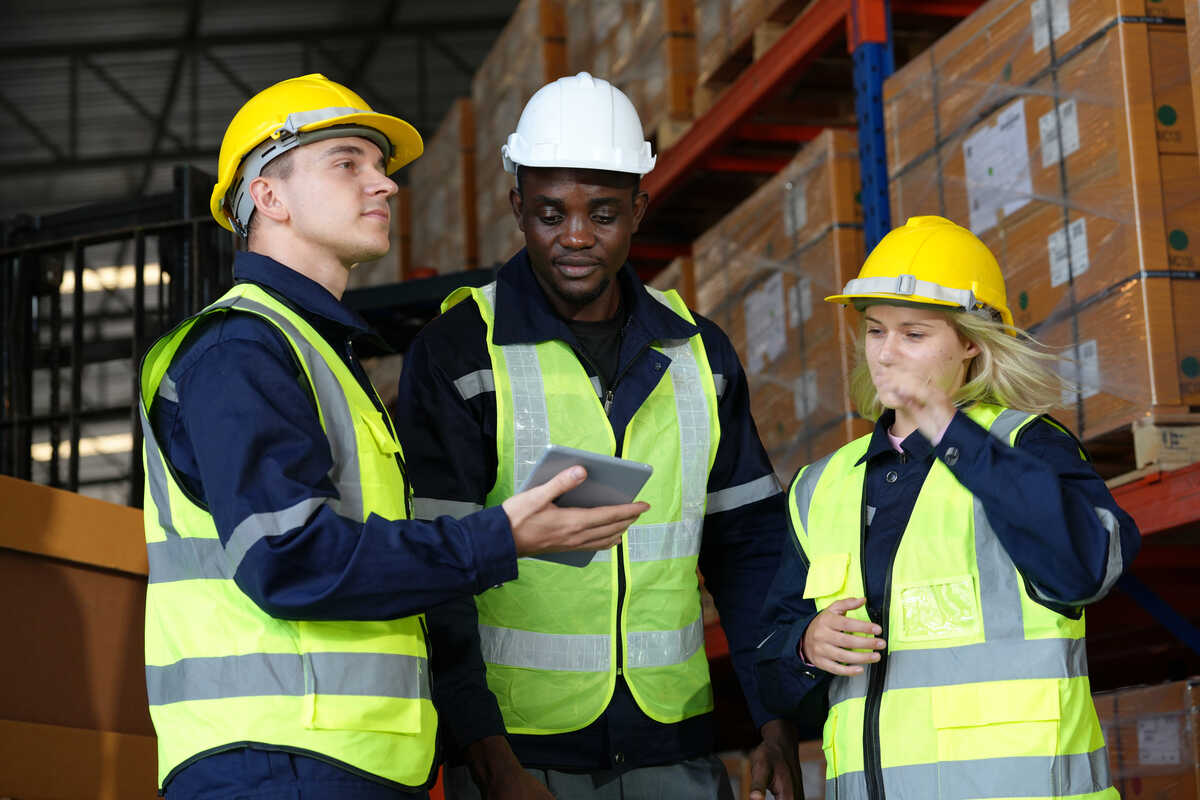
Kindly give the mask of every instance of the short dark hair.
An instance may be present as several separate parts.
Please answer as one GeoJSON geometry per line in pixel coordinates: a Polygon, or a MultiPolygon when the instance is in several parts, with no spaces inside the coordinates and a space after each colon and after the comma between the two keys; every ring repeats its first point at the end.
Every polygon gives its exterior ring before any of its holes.
{"type": "MultiPolygon", "coordinates": [[[[293,157],[295,150],[291,149],[267,163],[260,171],[260,177],[277,178],[281,180],[287,180],[292,174],[294,167],[293,157]]],[[[248,221],[246,238],[247,244],[254,229],[255,212],[252,211],[248,221]]]]}
{"type": "MultiPolygon", "coordinates": [[[[641,176],[635,173],[615,173],[627,175],[632,179],[632,193],[635,198],[640,191],[640,182],[641,176]]],[[[516,188],[519,195],[523,196],[522,172],[523,168],[518,164],[516,167],[516,188]]]]}

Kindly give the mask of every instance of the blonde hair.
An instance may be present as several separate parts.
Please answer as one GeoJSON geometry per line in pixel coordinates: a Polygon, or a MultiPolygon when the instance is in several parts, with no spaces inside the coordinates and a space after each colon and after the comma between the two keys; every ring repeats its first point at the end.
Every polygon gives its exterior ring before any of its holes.
{"type": "MultiPolygon", "coordinates": [[[[954,311],[940,312],[961,338],[975,344],[980,352],[968,364],[964,383],[955,393],[953,399],[957,406],[967,406],[977,403],[989,403],[1040,415],[1063,405],[1063,392],[1075,387],[1048,367],[1047,362],[1057,362],[1059,358],[1023,330],[1010,328],[1002,322],[979,314],[954,311]]],[[[855,364],[849,378],[850,398],[861,416],[874,422],[884,411],[871,377],[865,356],[865,318],[859,324],[855,345],[855,364]]]]}

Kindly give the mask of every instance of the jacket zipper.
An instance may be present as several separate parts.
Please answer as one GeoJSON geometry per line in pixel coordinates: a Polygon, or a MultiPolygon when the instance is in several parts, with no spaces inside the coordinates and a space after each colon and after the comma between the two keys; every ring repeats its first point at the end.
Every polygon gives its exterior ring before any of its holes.
{"type": "MultiPolygon", "coordinates": [[[[888,664],[888,649],[880,652],[880,660],[870,667],[867,694],[865,701],[863,742],[864,752],[864,767],[868,799],[873,800],[886,800],[881,760],[880,721],[881,704],[888,664]]],[[[881,627],[881,636],[886,642],[889,637],[888,622],[890,618],[890,598],[894,563],[904,532],[897,539],[888,561],[881,612],[881,619],[876,621],[881,627]]],[[[867,534],[865,488],[864,492],[861,528],[860,554],[865,554],[867,534]]],[[[865,557],[860,557],[860,565],[865,596],[867,583],[865,557]]]]}
{"type": "MultiPolygon", "coordinates": [[[[395,441],[399,444],[399,438],[384,404],[355,354],[353,347],[353,336],[349,336],[345,341],[345,350],[352,372],[365,390],[369,387],[372,400],[383,420],[387,429],[395,441]]],[[[395,456],[402,478],[406,516],[409,520],[413,518],[413,491],[407,475],[407,468],[402,452],[398,450],[395,456]]]]}

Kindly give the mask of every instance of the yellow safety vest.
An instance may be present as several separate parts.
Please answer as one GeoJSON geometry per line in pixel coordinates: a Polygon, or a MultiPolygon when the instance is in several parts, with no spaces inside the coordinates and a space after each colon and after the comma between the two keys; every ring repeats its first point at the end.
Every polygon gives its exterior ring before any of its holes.
{"type": "MultiPolygon", "coordinates": [[[[652,507],[625,535],[621,546],[601,552],[583,569],[527,557],[519,561],[519,579],[478,595],[479,628],[489,687],[497,699],[509,732],[527,734],[554,734],[580,729],[597,719],[611,700],[617,674],[623,674],[640,709],[657,721],[670,724],[713,709],[696,569],[707,498],[707,483],[720,436],[714,379],[699,332],[690,339],[656,343],[655,349],[672,359],[661,380],[627,426],[620,454],[626,458],[652,464],[655,471],[638,497],[652,507]],[[623,598],[618,598],[618,557],[627,577],[623,598]]],[[[485,323],[496,397],[497,478],[486,505],[498,505],[521,488],[543,451],[552,443],[609,455],[617,454],[615,436],[595,386],[569,345],[556,339],[536,344],[494,345],[494,283],[482,288],[459,289],[443,302],[443,311],[469,297],[475,300],[485,323]]],[[[695,321],[676,293],[648,292],[689,323],[695,321]]]]}
{"type": "Polygon", "coordinates": [[[259,539],[299,526],[325,503],[347,518],[363,521],[373,513],[389,519],[405,519],[407,488],[396,457],[400,449],[387,421],[337,354],[306,321],[263,289],[243,283],[155,342],[141,368],[141,417],[145,438],[145,524],[149,563],[146,622],[146,676],[151,716],[157,733],[160,787],[183,767],[203,756],[249,744],[313,755],[409,788],[429,785],[434,767],[437,718],[431,699],[424,615],[385,621],[289,621],[270,617],[239,589],[232,579],[243,555],[259,539]],[[150,408],[157,395],[177,399],[167,369],[188,332],[202,316],[232,311],[255,314],[275,326],[289,342],[311,388],[335,462],[329,477],[337,489],[336,498],[312,498],[276,513],[251,515],[237,527],[225,547],[221,545],[212,516],[180,487],[149,423],[150,408]]]}
{"type": "MultiPolygon", "coordinates": [[[[938,459],[924,482],[891,566],[884,609],[886,653],[859,676],[834,678],[829,690],[830,711],[825,725],[823,745],[827,761],[827,797],[842,800],[968,798],[1066,798],[1117,800],[1087,676],[1084,618],[1072,619],[1037,603],[992,528],[982,505],[938,459]]],[[[871,437],[866,435],[800,471],[792,487],[789,500],[792,525],[810,565],[803,596],[823,609],[840,598],[865,596],[861,551],[865,521],[865,456],[871,437]]],[[[1036,416],[995,406],[977,405],[967,411],[968,416],[1009,446],[1036,416]]],[[[848,615],[866,621],[865,607],[848,615]]]]}

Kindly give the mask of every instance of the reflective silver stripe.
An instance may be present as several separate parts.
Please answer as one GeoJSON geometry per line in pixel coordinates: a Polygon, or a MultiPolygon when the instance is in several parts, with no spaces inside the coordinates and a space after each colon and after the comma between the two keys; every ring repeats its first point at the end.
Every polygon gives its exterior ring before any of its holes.
{"type": "MultiPolygon", "coordinates": [[[[502,345],[511,390],[513,409],[513,489],[516,493],[523,488],[537,462],[551,443],[549,437],[549,419],[545,401],[544,385],[535,344],[502,345]]],[[[494,281],[480,289],[494,314],[496,286],[494,281]]]]}
{"type": "Polygon", "coordinates": [[[724,375],[716,373],[713,374],[715,393],[718,400],[722,399],[724,393],[727,387],[727,380],[724,375]]]}
{"type": "Polygon", "coordinates": [[[457,520],[483,509],[482,505],[472,502],[420,497],[413,497],[413,515],[415,519],[424,520],[433,520],[441,516],[451,516],[457,520]]]}
{"type": "Polygon", "coordinates": [[[1016,567],[1008,556],[988,519],[981,500],[974,496],[974,535],[979,584],[981,612],[985,640],[993,646],[995,658],[1005,657],[1009,643],[1024,640],[1023,611],[1016,567]]]}
{"type": "Polygon", "coordinates": [[[235,307],[258,313],[268,318],[289,336],[307,367],[323,416],[332,456],[330,478],[340,496],[326,501],[341,515],[357,522],[364,519],[361,481],[359,470],[355,422],[350,413],[348,400],[342,386],[324,358],[292,323],[274,309],[245,297],[233,297],[215,304],[210,308],[235,307]]]}
{"type": "Polygon", "coordinates": [[[599,400],[603,403],[604,399],[604,392],[598,376],[591,376],[591,382],[599,400]]]}
{"type": "Polygon", "coordinates": [[[893,277],[883,276],[851,279],[845,286],[841,294],[846,295],[867,295],[890,294],[914,297],[915,302],[925,299],[954,303],[966,310],[973,310],[977,304],[972,290],[957,289],[918,279],[914,276],[906,274],[893,277]]]}
{"type": "Polygon", "coordinates": [[[707,499],[706,513],[711,514],[735,509],[773,496],[782,490],[776,475],[772,473],[749,482],[708,494],[707,499]]]}
{"type": "MultiPolygon", "coordinates": [[[[1105,749],[1101,748],[1089,753],[1049,756],[1036,756],[950,761],[883,768],[884,790],[889,797],[912,798],[940,798],[944,800],[973,800],[991,797],[1063,797],[1101,792],[1112,786],[1105,749]]],[[[826,781],[826,797],[832,800],[868,800],[865,776],[861,770],[840,775],[826,781]]]]}
{"type": "Polygon", "coordinates": [[[609,635],[547,634],[480,624],[479,628],[483,660],[489,664],[545,670],[600,672],[610,670],[611,644],[609,635]]]}
{"type": "Polygon", "coordinates": [[[701,649],[704,643],[704,631],[702,618],[698,618],[694,622],[679,630],[627,632],[626,638],[628,646],[627,662],[628,668],[665,667],[685,662],[701,649]]]}
{"type": "Polygon", "coordinates": [[[795,504],[800,520],[801,525],[807,535],[808,517],[810,508],[815,489],[823,472],[836,451],[809,465],[798,478],[794,485],[793,496],[792,500],[795,504]]]}
{"type": "Polygon", "coordinates": [[[166,666],[146,666],[147,692],[150,706],[181,702],[255,696],[301,696],[314,693],[332,695],[363,695],[384,697],[429,699],[428,669],[425,658],[397,654],[322,652],[308,655],[263,653],[203,658],[187,658],[166,666]]]}
{"type": "Polygon", "coordinates": [[[258,541],[265,537],[279,535],[301,526],[322,506],[327,504],[331,498],[319,497],[309,497],[283,510],[272,512],[260,512],[247,517],[235,527],[225,547],[230,562],[235,570],[248,550],[258,541]]]}
{"type": "MultiPolygon", "coordinates": [[[[697,556],[700,550],[702,526],[699,520],[687,520],[683,521],[631,526],[626,535],[626,544],[630,561],[636,563],[697,556]]],[[[606,556],[609,551],[603,551],[606,556]]]]}
{"type": "Polygon", "coordinates": [[[877,512],[877,508],[873,506],[868,505],[866,509],[866,523],[869,527],[872,523],[874,517],[877,512]]]}
{"type": "Polygon", "coordinates": [[[1046,590],[1035,581],[1030,580],[1033,592],[1038,598],[1052,602],[1076,606],[1084,606],[1097,601],[1107,595],[1123,572],[1123,555],[1121,548],[1119,523],[1114,514],[1108,509],[1098,506],[1093,509],[1108,534],[1108,543],[1105,570],[1099,589],[1092,596],[1081,599],[1063,599],[1046,590]]]}
{"type": "Polygon", "coordinates": [[[198,538],[183,538],[175,536],[162,541],[147,543],[147,550],[149,565],[149,584],[198,579],[231,579],[236,571],[236,565],[230,562],[230,558],[218,539],[198,538]]]}
{"type": "Polygon", "coordinates": [[[164,374],[158,389],[157,394],[161,397],[171,402],[178,404],[179,400],[176,384],[170,379],[168,375],[164,374]]]}
{"type": "Polygon", "coordinates": [[[469,400],[482,393],[495,391],[493,370],[488,369],[474,371],[452,382],[464,401],[469,400]]]}
{"type": "Polygon", "coordinates": [[[152,500],[156,508],[158,525],[164,532],[168,540],[180,538],[180,536],[173,524],[165,460],[159,448],[146,412],[144,403],[139,400],[138,404],[139,414],[143,431],[143,439],[145,450],[146,478],[152,500]]]}
{"type": "Polygon", "coordinates": [[[993,422],[988,432],[1006,445],[1011,445],[1012,434],[1026,421],[1036,416],[1025,412],[1012,409],[1004,409],[993,422]]]}
{"type": "MultiPolygon", "coordinates": [[[[963,683],[965,679],[971,683],[1033,679],[1064,679],[1088,675],[1085,639],[1037,639],[1006,642],[999,646],[987,642],[956,647],[889,651],[885,691],[955,685],[963,683]],[[1004,652],[1004,658],[997,657],[998,652],[1004,652]]],[[[857,676],[835,677],[830,687],[829,698],[831,705],[866,696],[870,670],[877,667],[868,664],[868,670],[857,676]]]]}

